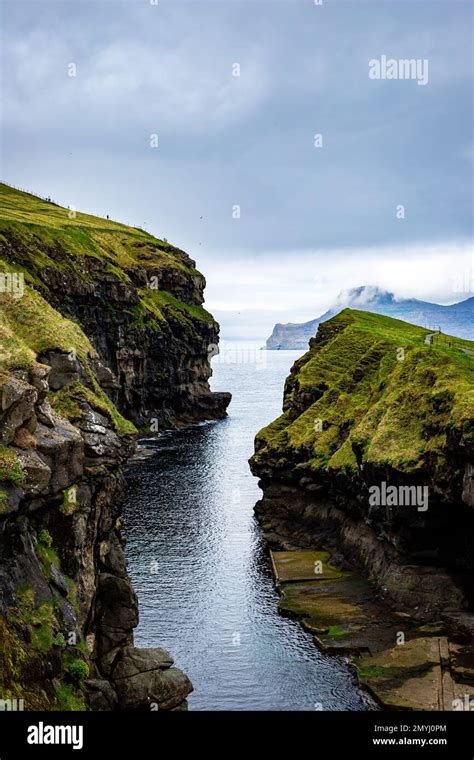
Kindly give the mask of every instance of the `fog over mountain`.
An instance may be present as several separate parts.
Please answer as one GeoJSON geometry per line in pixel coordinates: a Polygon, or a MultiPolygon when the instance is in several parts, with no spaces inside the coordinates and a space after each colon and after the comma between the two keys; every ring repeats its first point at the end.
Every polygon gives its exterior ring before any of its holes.
{"type": "Polygon", "coordinates": [[[416,299],[396,299],[393,293],[371,286],[361,286],[349,290],[341,291],[334,306],[318,317],[305,323],[276,324],[271,335],[266,342],[266,348],[271,350],[288,349],[306,350],[309,339],[314,336],[320,323],[329,319],[347,307],[368,311],[392,317],[424,327],[468,339],[474,339],[474,296],[452,305],[440,305],[416,299]]]}

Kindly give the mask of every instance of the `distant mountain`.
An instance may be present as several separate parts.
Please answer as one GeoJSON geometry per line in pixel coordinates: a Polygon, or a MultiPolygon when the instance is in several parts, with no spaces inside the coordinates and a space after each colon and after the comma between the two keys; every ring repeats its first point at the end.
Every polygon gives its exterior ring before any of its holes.
{"type": "Polygon", "coordinates": [[[474,339],[474,297],[448,306],[430,303],[415,299],[396,300],[394,294],[372,286],[361,286],[340,293],[335,306],[316,319],[303,323],[276,324],[271,335],[266,342],[266,348],[270,350],[289,349],[307,350],[309,339],[315,335],[319,324],[331,318],[347,307],[376,313],[400,319],[417,325],[435,330],[439,329],[445,333],[467,339],[474,339]]]}

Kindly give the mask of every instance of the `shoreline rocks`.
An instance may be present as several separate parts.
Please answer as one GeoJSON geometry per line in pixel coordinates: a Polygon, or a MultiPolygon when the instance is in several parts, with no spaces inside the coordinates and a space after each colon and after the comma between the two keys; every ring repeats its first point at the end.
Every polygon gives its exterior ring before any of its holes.
{"type": "Polygon", "coordinates": [[[354,670],[359,683],[383,709],[412,710],[453,710],[464,709],[474,695],[474,648],[465,646],[466,640],[459,632],[453,633],[446,621],[439,619],[429,624],[424,623],[379,597],[369,582],[350,569],[341,569],[334,564],[329,552],[309,550],[270,551],[274,576],[280,595],[279,610],[282,614],[299,619],[304,629],[313,635],[315,645],[325,653],[346,658],[354,670]]]}

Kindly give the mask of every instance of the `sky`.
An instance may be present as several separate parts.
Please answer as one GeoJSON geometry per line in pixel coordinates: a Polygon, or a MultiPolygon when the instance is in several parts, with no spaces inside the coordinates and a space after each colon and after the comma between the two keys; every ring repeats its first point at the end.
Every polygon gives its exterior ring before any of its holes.
{"type": "Polygon", "coordinates": [[[206,307],[218,318],[223,338],[266,339],[276,322],[311,320],[333,305],[341,289],[373,284],[403,296],[450,304],[468,297],[474,292],[474,260],[472,250],[473,164],[472,2],[457,0],[351,0],[93,0],[2,0],[1,176],[4,181],[54,199],[57,203],[143,227],[189,252],[207,278],[206,307]],[[380,61],[413,59],[426,67],[426,77],[402,78],[403,71],[395,68],[396,78],[370,78],[371,61],[380,61]]]}

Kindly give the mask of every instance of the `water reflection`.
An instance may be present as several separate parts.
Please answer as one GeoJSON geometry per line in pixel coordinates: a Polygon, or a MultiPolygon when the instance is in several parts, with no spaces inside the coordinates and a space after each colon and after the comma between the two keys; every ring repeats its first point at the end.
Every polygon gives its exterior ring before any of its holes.
{"type": "Polygon", "coordinates": [[[135,635],[137,646],[161,646],[172,651],[177,665],[187,672],[196,688],[190,699],[190,709],[275,710],[313,710],[318,703],[325,709],[364,709],[364,704],[345,666],[321,654],[297,622],[279,616],[268,558],[252,511],[260,492],[246,462],[252,451],[255,432],[280,413],[284,378],[297,355],[292,352],[270,352],[263,366],[229,361],[216,367],[213,383],[215,390],[232,390],[233,400],[226,420],[164,434],[147,444],[157,449],[151,457],[129,467],[129,497],[124,509],[129,570],[140,603],[140,624],[135,635]]]}

